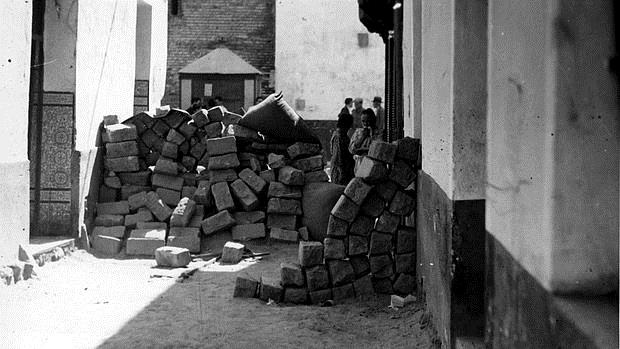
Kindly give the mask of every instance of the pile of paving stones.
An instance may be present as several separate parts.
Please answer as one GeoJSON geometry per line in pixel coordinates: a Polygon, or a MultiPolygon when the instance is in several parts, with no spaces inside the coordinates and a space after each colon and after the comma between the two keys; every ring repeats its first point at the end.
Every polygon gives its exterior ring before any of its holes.
{"type": "Polygon", "coordinates": [[[299,242],[298,264],[282,263],[280,279],[264,278],[259,279],[248,275],[238,276],[234,293],[234,297],[258,297],[264,300],[282,301],[297,304],[320,304],[328,300],[336,301],[357,296],[363,297],[375,293],[395,293],[405,295],[413,293],[415,286],[415,260],[416,236],[411,219],[415,206],[416,171],[418,167],[419,151],[419,142],[409,137],[392,143],[376,141],[371,144],[368,155],[363,158],[356,172],[356,176],[347,186],[331,212],[327,229],[327,236],[323,242],[299,242]]]}
{"type": "Polygon", "coordinates": [[[267,232],[272,239],[296,242],[309,236],[306,228],[298,226],[302,212],[302,189],[305,183],[328,181],[319,144],[284,141],[263,135],[256,131],[238,124],[243,117],[216,107],[209,110],[199,110],[193,116],[182,110],[161,108],[154,115],[143,111],[122,123],[114,116],[104,117],[102,140],[105,146],[103,183],[100,188],[91,240],[95,249],[108,254],[119,254],[124,244],[128,255],[153,255],[156,248],[163,246],[185,247],[195,254],[201,251],[201,238],[224,231],[232,231],[233,240],[246,240],[267,237],[267,232]]]}

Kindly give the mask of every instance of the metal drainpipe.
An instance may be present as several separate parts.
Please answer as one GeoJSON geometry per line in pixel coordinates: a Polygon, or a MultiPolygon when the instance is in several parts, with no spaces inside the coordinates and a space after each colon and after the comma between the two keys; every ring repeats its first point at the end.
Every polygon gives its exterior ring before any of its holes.
{"type": "Polygon", "coordinates": [[[392,142],[392,133],[394,113],[392,102],[393,98],[393,92],[392,88],[393,84],[393,70],[392,66],[393,60],[393,36],[394,32],[390,30],[386,41],[385,68],[385,116],[385,124],[384,137],[387,142],[392,142]]]}
{"type": "Polygon", "coordinates": [[[404,134],[404,117],[403,94],[403,66],[402,59],[403,17],[402,3],[400,1],[396,1],[393,7],[394,22],[393,59],[393,109],[393,128],[392,141],[394,140],[403,138],[404,134]]]}

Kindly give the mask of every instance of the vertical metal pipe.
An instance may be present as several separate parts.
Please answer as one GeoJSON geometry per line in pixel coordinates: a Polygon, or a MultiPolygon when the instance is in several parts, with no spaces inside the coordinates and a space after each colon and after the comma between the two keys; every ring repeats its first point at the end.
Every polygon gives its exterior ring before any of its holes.
{"type": "Polygon", "coordinates": [[[393,84],[393,42],[394,44],[393,32],[391,29],[388,33],[388,36],[386,46],[386,72],[385,77],[386,81],[386,85],[385,120],[385,136],[386,141],[391,142],[393,132],[394,116],[393,101],[394,97],[393,84]]]}
{"type": "Polygon", "coordinates": [[[401,1],[396,1],[393,7],[393,20],[394,26],[393,30],[394,34],[393,47],[393,103],[394,112],[393,121],[394,124],[392,136],[392,141],[404,137],[404,116],[403,93],[403,55],[402,51],[403,31],[403,13],[401,1]]]}

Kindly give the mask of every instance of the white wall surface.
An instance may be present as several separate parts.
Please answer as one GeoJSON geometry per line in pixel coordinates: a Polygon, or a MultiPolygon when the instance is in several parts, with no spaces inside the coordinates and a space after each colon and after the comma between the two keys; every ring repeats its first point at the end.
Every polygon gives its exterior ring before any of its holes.
{"type": "Polygon", "coordinates": [[[452,148],[453,144],[453,55],[454,7],[453,0],[422,0],[422,118],[421,122],[422,130],[422,162],[423,170],[433,178],[444,191],[450,199],[454,199],[453,158],[452,148]]]}
{"type": "Polygon", "coordinates": [[[19,244],[27,244],[29,235],[29,173],[28,148],[28,113],[32,12],[32,6],[30,2],[9,0],[0,2],[0,12],[4,16],[0,23],[0,82],[0,104],[2,108],[0,119],[5,127],[0,128],[0,146],[2,150],[0,154],[0,198],[0,243],[0,266],[16,258],[19,244]]]}
{"type": "Polygon", "coordinates": [[[275,87],[276,91],[283,91],[284,99],[294,108],[296,99],[305,99],[305,110],[297,110],[305,119],[336,120],[345,98],[364,97],[364,107],[371,108],[373,96],[381,96],[384,100],[384,63],[385,47],[379,34],[370,34],[359,20],[356,0],[285,0],[276,2],[276,28],[275,87]],[[358,47],[358,33],[369,33],[369,47],[358,47]]]}
{"type": "Polygon", "coordinates": [[[46,3],[44,23],[44,91],[49,92],[75,92],[76,64],[76,50],[77,26],[78,6],[83,3],[75,0],[59,0],[55,1],[47,0],[46,3]]]}
{"type": "Polygon", "coordinates": [[[147,2],[143,0],[138,0],[137,5],[136,41],[136,46],[135,50],[136,54],[136,73],[135,80],[149,80],[151,71],[150,67],[151,55],[151,33],[152,11],[151,5],[147,2]]]}
{"type": "Polygon", "coordinates": [[[489,10],[489,96],[487,131],[488,135],[486,223],[488,231],[547,289],[556,293],[576,293],[595,294],[606,293],[618,287],[618,114],[617,85],[607,66],[607,59],[612,56],[613,20],[610,2],[600,1],[585,3],[574,1],[532,2],[493,1],[489,10]]]}
{"type": "Polygon", "coordinates": [[[150,68],[149,101],[149,109],[153,110],[160,105],[165,91],[167,59],[168,18],[168,0],[148,0],[151,6],[152,22],[151,21],[150,68]]]}
{"type": "Polygon", "coordinates": [[[132,116],[133,111],[135,64],[136,4],[136,0],[102,0],[80,2],[78,18],[78,33],[76,63],[76,150],[88,150],[95,146],[97,128],[104,115],[118,114],[120,122],[132,116]]]}
{"type": "Polygon", "coordinates": [[[404,135],[416,138],[421,138],[422,129],[421,122],[422,117],[421,108],[421,90],[420,86],[421,72],[421,5],[421,0],[412,0],[403,3],[403,79],[404,135]]]}

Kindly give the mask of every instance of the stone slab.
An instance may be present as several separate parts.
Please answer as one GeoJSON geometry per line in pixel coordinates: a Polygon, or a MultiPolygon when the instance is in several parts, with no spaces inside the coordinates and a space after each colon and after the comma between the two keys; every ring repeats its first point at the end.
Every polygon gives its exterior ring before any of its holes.
{"type": "Polygon", "coordinates": [[[146,206],[154,215],[159,221],[164,221],[168,219],[171,215],[172,211],[163,201],[156,192],[151,191],[147,193],[147,202],[146,206]]]}
{"type": "Polygon", "coordinates": [[[334,287],[332,288],[333,300],[336,301],[340,301],[348,299],[352,299],[355,298],[355,292],[354,287],[352,283],[349,283],[338,287],[334,287]]]}
{"type": "Polygon", "coordinates": [[[381,197],[381,196],[377,194],[375,190],[372,190],[367,196],[364,202],[360,207],[360,211],[364,214],[371,217],[379,217],[383,211],[385,207],[386,203],[381,197]]]}
{"type": "Polygon", "coordinates": [[[392,250],[392,234],[386,234],[375,231],[372,231],[370,239],[370,246],[369,255],[377,255],[390,253],[392,250]]]}
{"type": "Polygon", "coordinates": [[[350,256],[362,255],[366,255],[369,251],[369,245],[367,237],[354,235],[349,235],[347,239],[348,241],[348,247],[347,254],[350,256]]]}
{"type": "Polygon", "coordinates": [[[343,240],[331,238],[324,238],[324,257],[326,260],[333,259],[342,259],[346,258],[345,244],[343,240]]]}
{"type": "Polygon", "coordinates": [[[127,201],[116,201],[118,202],[100,203],[96,203],[96,210],[98,215],[104,215],[109,214],[114,215],[114,214],[118,215],[122,215],[129,214],[129,206],[127,201]]]}
{"type": "Polygon", "coordinates": [[[245,211],[252,211],[256,209],[260,206],[260,202],[258,198],[245,182],[239,179],[230,184],[230,190],[237,201],[245,211]]]}
{"type": "Polygon", "coordinates": [[[234,290],[233,297],[249,298],[253,298],[257,297],[259,282],[254,278],[248,275],[240,275],[236,278],[234,290]]]}
{"type": "Polygon", "coordinates": [[[167,246],[180,247],[188,249],[192,253],[200,253],[201,249],[200,228],[190,227],[171,227],[168,234],[167,246]]]}
{"type": "Polygon", "coordinates": [[[205,235],[210,235],[223,230],[233,227],[236,223],[234,219],[231,214],[227,211],[222,211],[212,216],[207,218],[202,222],[201,226],[203,231],[205,235]]]}
{"type": "Polygon", "coordinates": [[[221,263],[231,264],[235,264],[239,262],[243,258],[243,254],[245,249],[244,245],[239,243],[228,241],[230,242],[226,242],[222,250],[221,263]]]}
{"type": "Polygon", "coordinates": [[[350,223],[354,220],[358,213],[360,208],[357,204],[350,199],[344,195],[341,196],[336,203],[332,209],[331,214],[334,216],[350,223]]]}
{"type": "Polygon", "coordinates": [[[225,182],[220,182],[212,185],[211,190],[215,205],[218,211],[221,211],[233,209],[235,206],[234,202],[227,183],[225,182]]]}
{"type": "Polygon", "coordinates": [[[292,215],[302,215],[302,206],[300,201],[292,199],[270,198],[268,202],[267,209],[267,213],[285,214],[292,215]]]}
{"type": "Polygon", "coordinates": [[[94,223],[95,226],[111,227],[114,226],[123,226],[124,224],[124,216],[122,215],[110,214],[102,214],[104,215],[99,215],[95,218],[94,223]]]}
{"type": "Polygon", "coordinates": [[[169,189],[180,192],[182,189],[184,182],[183,177],[166,175],[158,173],[155,173],[152,177],[152,183],[153,187],[160,188],[164,188],[169,189]]]}
{"type": "Polygon", "coordinates": [[[125,185],[147,186],[151,186],[151,178],[152,172],[148,170],[144,171],[134,172],[121,172],[117,173],[117,174],[121,181],[125,185]]]}
{"type": "Polygon", "coordinates": [[[165,247],[160,247],[155,250],[155,259],[158,266],[163,267],[168,267],[175,268],[184,267],[188,265],[191,261],[190,251],[188,249],[184,248],[168,246],[163,246],[165,247]]]}
{"type": "Polygon", "coordinates": [[[368,183],[376,183],[382,181],[388,177],[388,170],[386,164],[382,162],[372,159],[368,157],[364,157],[357,168],[355,172],[355,176],[361,178],[368,183]]]}
{"type": "Polygon", "coordinates": [[[115,143],[106,143],[105,148],[106,146],[106,156],[109,158],[116,158],[132,156],[139,156],[138,144],[135,140],[126,141],[115,143]]]}
{"type": "Polygon", "coordinates": [[[329,177],[325,171],[323,170],[315,170],[317,171],[313,171],[304,173],[304,182],[306,183],[327,182],[329,181],[329,177]]]}
{"type": "Polygon", "coordinates": [[[396,155],[397,148],[397,144],[381,141],[373,141],[370,145],[368,152],[369,157],[380,161],[385,163],[392,164],[396,155]]]}
{"type": "Polygon", "coordinates": [[[267,228],[281,228],[291,230],[295,230],[296,228],[297,216],[293,215],[273,214],[267,214],[267,225],[266,223],[267,228]]]}
{"type": "Polygon", "coordinates": [[[302,241],[299,243],[298,256],[299,264],[304,267],[310,267],[321,264],[323,261],[323,246],[320,242],[312,241],[302,241]]]}
{"type": "Polygon", "coordinates": [[[388,211],[384,211],[378,219],[375,225],[375,230],[381,232],[393,234],[395,233],[401,220],[401,216],[393,214],[388,211]]]}
{"type": "Polygon", "coordinates": [[[104,133],[102,133],[102,136],[104,143],[115,143],[132,140],[136,140],[138,137],[136,127],[133,125],[117,124],[113,124],[104,127],[104,133]]]}
{"type": "Polygon", "coordinates": [[[328,269],[325,265],[321,264],[305,268],[305,273],[308,291],[313,291],[321,289],[325,289],[330,286],[328,269]]]}
{"type": "Polygon", "coordinates": [[[358,214],[354,221],[351,224],[349,231],[350,234],[365,237],[369,236],[374,227],[376,219],[362,214],[358,214]]]}
{"type": "Polygon", "coordinates": [[[209,181],[213,184],[221,182],[230,182],[234,181],[238,179],[238,176],[236,172],[232,169],[224,169],[222,170],[216,170],[208,171],[208,173],[209,181]]]}
{"type": "MultiPolygon", "coordinates": [[[[235,168],[240,166],[240,163],[237,157],[237,153],[230,153],[230,154],[211,156],[209,158],[207,169],[210,170],[218,170],[235,168]]],[[[208,147],[207,150],[208,152],[208,147]]]]}
{"type": "Polygon", "coordinates": [[[284,302],[294,304],[306,304],[308,301],[308,292],[306,288],[285,287],[284,290],[284,302]]]}
{"type": "Polygon", "coordinates": [[[279,198],[298,199],[302,199],[302,192],[301,188],[297,187],[291,186],[286,185],[280,182],[273,181],[269,183],[268,196],[270,198],[279,198]]]}
{"type": "Polygon", "coordinates": [[[287,242],[298,242],[299,240],[299,234],[297,231],[293,230],[288,230],[280,228],[271,228],[270,231],[270,239],[275,240],[287,242]]]}
{"type": "Polygon", "coordinates": [[[275,278],[267,277],[263,276],[261,279],[259,295],[259,298],[264,301],[269,301],[270,299],[276,302],[280,302],[282,298],[283,290],[279,280],[275,278]]]}
{"type": "Polygon", "coordinates": [[[364,182],[361,178],[356,177],[351,180],[345,188],[344,195],[346,196],[357,205],[361,205],[366,197],[373,187],[364,182]]]}
{"type": "Polygon", "coordinates": [[[310,292],[309,293],[309,297],[312,304],[319,305],[324,303],[327,301],[332,299],[332,290],[330,289],[327,289],[323,290],[318,290],[310,292]]]}
{"type": "Polygon", "coordinates": [[[264,223],[252,223],[250,224],[240,224],[236,225],[231,228],[232,235],[232,239],[238,241],[245,241],[254,239],[263,238],[266,236],[266,232],[264,223]]]}
{"type": "Polygon", "coordinates": [[[164,203],[169,206],[174,207],[178,204],[181,198],[181,193],[178,191],[173,190],[165,188],[157,188],[156,191],[157,194],[164,203]]]}
{"type": "Polygon", "coordinates": [[[287,152],[290,158],[293,159],[315,155],[320,153],[321,149],[321,145],[319,144],[301,142],[297,142],[287,148],[287,152]]]}
{"type": "Polygon", "coordinates": [[[172,214],[170,220],[170,227],[184,227],[188,226],[189,222],[193,216],[195,212],[196,208],[196,202],[192,200],[187,197],[183,197],[179,201],[172,214]]]}
{"type": "Polygon", "coordinates": [[[349,228],[349,222],[336,217],[332,215],[330,215],[327,228],[327,237],[343,238],[347,235],[349,228]]]}
{"type": "Polygon", "coordinates": [[[222,155],[232,153],[236,153],[237,151],[236,140],[234,136],[226,136],[228,137],[215,138],[207,139],[206,146],[207,144],[207,153],[212,157],[218,155],[222,155]]]}
{"type": "Polygon", "coordinates": [[[283,286],[303,287],[305,284],[304,272],[299,264],[293,263],[284,262],[280,264],[281,278],[281,282],[283,286]]]}
{"type": "Polygon", "coordinates": [[[290,166],[282,166],[278,171],[278,181],[286,185],[297,186],[304,186],[304,174],[302,171],[290,166]]]}
{"type": "Polygon", "coordinates": [[[94,249],[99,252],[108,255],[112,255],[117,254],[121,251],[122,245],[122,240],[116,237],[101,235],[95,235],[91,242],[94,249]]]}
{"type": "Polygon", "coordinates": [[[246,224],[258,223],[264,221],[266,216],[264,211],[253,211],[245,212],[239,211],[241,212],[235,212],[232,214],[235,220],[239,225],[246,224]]]}
{"type": "Polygon", "coordinates": [[[348,260],[330,260],[326,262],[328,267],[331,282],[333,286],[338,286],[353,282],[355,278],[355,273],[353,268],[351,264],[348,260]]]}
{"type": "Polygon", "coordinates": [[[291,163],[292,166],[304,172],[310,172],[324,169],[323,168],[324,164],[322,155],[316,155],[310,157],[296,160],[291,163]]]}
{"type": "Polygon", "coordinates": [[[254,191],[254,193],[259,194],[263,192],[267,187],[267,182],[253,171],[246,168],[239,172],[238,176],[244,183],[254,191]]]}
{"type": "Polygon", "coordinates": [[[125,218],[124,225],[128,228],[132,229],[136,227],[138,222],[148,222],[153,221],[154,217],[150,210],[148,210],[148,209],[144,207],[139,209],[137,213],[129,215],[126,215],[125,218]]]}

